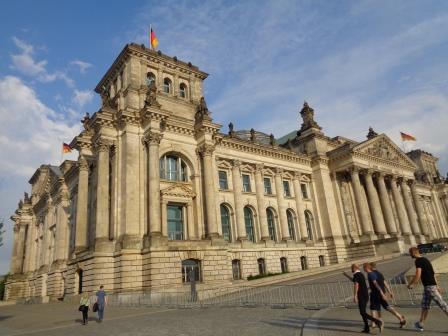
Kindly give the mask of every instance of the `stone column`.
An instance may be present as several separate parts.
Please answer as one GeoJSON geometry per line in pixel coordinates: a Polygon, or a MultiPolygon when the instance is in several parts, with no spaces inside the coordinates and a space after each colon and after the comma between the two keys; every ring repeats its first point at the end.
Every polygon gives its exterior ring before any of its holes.
{"type": "Polygon", "coordinates": [[[392,176],[391,183],[391,187],[394,200],[396,207],[402,235],[410,235],[411,233],[409,222],[406,212],[402,197],[402,196],[399,191],[397,185],[397,178],[396,176],[392,176]]]}
{"type": "Polygon", "coordinates": [[[266,209],[264,205],[264,194],[263,171],[263,164],[256,164],[255,179],[256,194],[257,202],[257,207],[259,219],[261,236],[261,240],[265,241],[270,240],[267,223],[266,213],[266,209]]]}
{"type": "Polygon", "coordinates": [[[369,235],[373,233],[372,227],[370,227],[368,210],[363,202],[362,193],[362,187],[359,178],[359,171],[357,167],[355,167],[350,171],[351,174],[351,178],[355,199],[357,209],[361,223],[361,230],[363,235],[369,235]]]}
{"type": "Polygon", "coordinates": [[[78,163],[79,174],[78,177],[78,191],[76,213],[76,224],[75,247],[75,252],[79,252],[86,249],[87,247],[88,228],[87,224],[88,212],[87,214],[88,206],[88,186],[89,170],[88,163],[84,157],[80,156],[78,163]]]}
{"type": "Polygon", "coordinates": [[[25,244],[26,226],[24,225],[19,225],[17,229],[18,230],[17,237],[16,248],[17,246],[15,262],[14,274],[19,274],[23,272],[24,250],[25,244]]]}
{"type": "Polygon", "coordinates": [[[368,198],[370,205],[371,209],[371,213],[373,220],[376,233],[380,235],[386,235],[386,229],[380,204],[380,201],[378,196],[377,191],[373,183],[372,175],[372,171],[368,170],[365,175],[366,181],[367,190],[368,198]]]}
{"type": "Polygon", "coordinates": [[[397,229],[395,225],[394,217],[391,206],[390,201],[384,179],[384,175],[381,171],[378,175],[378,184],[380,197],[380,201],[384,216],[387,232],[388,233],[393,235],[397,235],[397,229]]]}
{"type": "MultiPolygon", "coordinates": [[[[12,274],[16,274],[16,267],[17,253],[19,244],[18,240],[19,234],[19,227],[16,223],[13,228],[13,246],[11,259],[10,268],[10,273],[12,274]]],[[[12,217],[11,217],[12,219],[14,218],[12,217]]]]}
{"type": "Polygon", "coordinates": [[[445,194],[444,197],[444,201],[445,207],[447,214],[448,217],[448,194],[445,194]]]}
{"type": "Polygon", "coordinates": [[[286,212],[284,204],[283,181],[282,175],[283,173],[283,169],[277,168],[275,176],[276,193],[278,206],[279,215],[278,215],[280,227],[282,232],[282,240],[290,240],[291,238],[289,234],[288,225],[286,216],[286,212]]]}
{"type": "Polygon", "coordinates": [[[410,196],[410,189],[408,184],[408,180],[403,179],[401,185],[402,192],[405,205],[410,225],[412,229],[412,233],[415,235],[420,235],[420,230],[415,212],[413,207],[412,200],[410,196]]]}
{"type": "Polygon", "coordinates": [[[193,203],[192,202],[188,202],[187,205],[187,217],[188,229],[188,233],[189,239],[196,239],[194,222],[193,203]]]}
{"type": "Polygon", "coordinates": [[[241,162],[237,160],[234,160],[232,169],[233,185],[235,212],[237,231],[237,239],[241,241],[247,240],[244,218],[243,206],[242,201],[242,187],[241,174],[240,170],[241,162]]]}
{"type": "Polygon", "coordinates": [[[302,241],[306,241],[308,239],[308,235],[306,225],[302,196],[300,184],[300,179],[301,175],[298,171],[294,173],[293,181],[293,185],[296,204],[297,212],[297,216],[300,235],[302,241]]]}
{"type": "Polygon", "coordinates": [[[414,202],[418,220],[420,225],[421,231],[424,235],[429,236],[430,232],[428,228],[428,223],[422,203],[416,189],[416,182],[412,181],[411,185],[410,183],[412,197],[414,202]]]}
{"type": "Polygon", "coordinates": [[[213,167],[212,155],[215,148],[214,145],[204,144],[200,150],[203,158],[204,170],[204,183],[206,214],[207,223],[208,227],[208,234],[210,238],[214,238],[219,236],[217,223],[216,220],[216,212],[215,193],[216,195],[215,186],[215,181],[214,174],[215,170],[213,167]]]}
{"type": "Polygon", "coordinates": [[[110,217],[109,200],[110,195],[109,186],[109,165],[110,143],[101,139],[97,144],[98,161],[97,170],[97,199],[96,219],[95,242],[95,249],[101,249],[102,244],[109,242],[109,215],[110,217]]]}
{"type": "Polygon", "coordinates": [[[160,191],[159,150],[159,145],[163,135],[157,132],[150,131],[145,133],[144,140],[148,148],[148,158],[149,162],[148,167],[148,173],[149,191],[148,195],[149,207],[149,231],[151,237],[160,237],[162,234],[161,219],[160,206],[161,208],[160,199],[160,191]]]}
{"type": "Polygon", "coordinates": [[[59,180],[59,203],[57,206],[56,236],[55,249],[55,255],[54,260],[66,260],[68,257],[68,253],[69,239],[67,235],[68,231],[68,217],[66,209],[68,209],[69,205],[68,194],[67,186],[65,185],[64,178],[60,177],[59,180]]]}

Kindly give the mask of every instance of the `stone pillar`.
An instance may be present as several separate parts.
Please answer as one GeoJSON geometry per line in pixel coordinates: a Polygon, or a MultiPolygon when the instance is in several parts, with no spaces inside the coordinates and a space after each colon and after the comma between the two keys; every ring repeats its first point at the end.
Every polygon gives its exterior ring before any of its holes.
{"type": "Polygon", "coordinates": [[[109,186],[109,163],[110,143],[101,139],[97,145],[98,160],[97,169],[97,199],[96,219],[95,242],[95,249],[97,250],[102,248],[105,243],[109,242],[109,215],[110,217],[109,200],[110,195],[109,186]]]}
{"type": "MultiPolygon", "coordinates": [[[[17,228],[17,242],[15,242],[16,246],[16,251],[15,262],[14,273],[12,274],[19,274],[23,272],[24,251],[26,234],[26,226],[24,225],[18,225],[17,228]]],[[[16,230],[16,226],[15,229],[13,230],[16,230]]]]}
{"type": "Polygon", "coordinates": [[[69,237],[67,236],[68,230],[68,219],[67,210],[69,206],[68,193],[67,186],[65,185],[64,178],[60,177],[59,180],[59,202],[57,206],[56,234],[55,251],[55,255],[54,260],[67,260],[68,256],[69,237]]]}
{"type": "Polygon", "coordinates": [[[19,234],[19,227],[16,223],[13,228],[13,246],[11,259],[10,268],[10,273],[12,274],[16,274],[16,267],[17,253],[19,244],[18,240],[19,234]]]}
{"type": "Polygon", "coordinates": [[[445,194],[444,197],[444,202],[447,215],[448,217],[448,194],[445,194]]]}
{"type": "Polygon", "coordinates": [[[397,210],[397,213],[400,224],[401,231],[402,235],[410,235],[411,233],[409,222],[406,212],[402,197],[402,196],[399,191],[397,185],[397,178],[396,176],[392,176],[391,183],[391,187],[395,205],[397,210]]]}
{"type": "Polygon", "coordinates": [[[84,157],[80,156],[78,163],[79,174],[78,177],[78,191],[76,213],[76,224],[75,247],[75,252],[79,252],[86,249],[87,247],[88,228],[87,223],[88,213],[88,186],[89,170],[88,163],[84,157]]]}
{"type": "Polygon", "coordinates": [[[188,235],[190,240],[196,238],[194,222],[194,215],[193,208],[193,204],[192,202],[188,202],[187,205],[187,215],[188,231],[188,235]]]}
{"type": "Polygon", "coordinates": [[[149,232],[151,237],[158,237],[162,236],[161,215],[160,210],[161,206],[160,199],[160,192],[159,149],[159,145],[163,135],[157,132],[150,131],[145,133],[144,140],[148,148],[148,158],[149,162],[148,167],[148,173],[149,191],[148,195],[149,207],[149,232]]]}
{"type": "Polygon", "coordinates": [[[384,216],[387,232],[388,233],[393,235],[397,235],[397,229],[395,224],[394,217],[387,190],[384,179],[384,173],[380,172],[377,179],[378,183],[380,197],[380,201],[384,216]]]}
{"type": "Polygon", "coordinates": [[[351,174],[351,178],[353,190],[354,191],[355,201],[357,209],[361,223],[361,230],[363,235],[369,235],[374,233],[371,227],[370,227],[368,210],[363,202],[362,193],[362,187],[359,178],[359,172],[358,168],[354,167],[350,172],[351,174]]]}
{"type": "Polygon", "coordinates": [[[235,212],[237,232],[237,239],[241,241],[247,240],[244,218],[244,214],[242,205],[242,187],[241,174],[240,170],[241,162],[237,160],[234,160],[232,169],[233,185],[235,212]]]}
{"type": "Polygon", "coordinates": [[[215,195],[216,194],[215,187],[215,181],[214,174],[215,170],[213,166],[212,156],[215,146],[208,144],[203,144],[200,150],[203,158],[204,170],[204,178],[203,183],[204,183],[206,214],[207,223],[208,229],[208,234],[210,238],[214,238],[219,236],[217,223],[215,195]]]}
{"type": "Polygon", "coordinates": [[[275,176],[276,193],[279,213],[278,217],[282,235],[281,236],[282,240],[290,240],[291,238],[289,234],[288,225],[286,215],[286,210],[284,205],[283,182],[282,173],[283,175],[283,169],[277,168],[275,176]]]}
{"type": "Polygon", "coordinates": [[[372,171],[368,170],[365,175],[367,189],[368,199],[370,206],[375,229],[375,233],[379,234],[384,236],[386,233],[386,229],[384,220],[377,191],[373,183],[372,175],[372,171]]]}
{"type": "Polygon", "coordinates": [[[300,184],[300,179],[301,175],[299,172],[295,172],[293,180],[293,185],[296,204],[297,212],[297,217],[300,235],[302,241],[304,241],[308,240],[308,235],[306,225],[302,196],[300,184]]]}
{"type": "Polygon", "coordinates": [[[428,222],[425,213],[422,203],[416,189],[416,182],[412,181],[411,185],[410,183],[412,197],[414,202],[418,220],[420,225],[421,231],[427,237],[430,233],[428,226],[428,222]]]}
{"type": "Polygon", "coordinates": [[[410,189],[408,184],[408,180],[403,179],[401,185],[402,192],[406,210],[407,210],[407,213],[410,225],[412,229],[412,233],[415,235],[420,235],[420,230],[415,212],[413,207],[412,200],[410,196],[410,189]]]}
{"type": "Polygon", "coordinates": [[[261,236],[261,240],[265,241],[270,240],[270,238],[267,223],[266,213],[266,209],[264,205],[264,194],[263,171],[263,164],[256,164],[255,179],[256,194],[257,202],[257,207],[259,219],[261,236]]]}

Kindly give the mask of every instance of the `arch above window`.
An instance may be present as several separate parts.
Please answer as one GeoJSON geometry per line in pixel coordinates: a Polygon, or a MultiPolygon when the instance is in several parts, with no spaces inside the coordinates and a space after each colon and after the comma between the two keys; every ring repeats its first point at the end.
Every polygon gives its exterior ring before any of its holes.
{"type": "Polygon", "coordinates": [[[225,204],[221,204],[220,207],[221,222],[223,239],[226,241],[230,242],[231,240],[231,218],[229,209],[225,204]]]}
{"type": "Polygon", "coordinates": [[[314,219],[312,214],[311,211],[307,210],[305,210],[305,218],[308,240],[313,240],[313,227],[314,219]]]}
{"type": "Polygon", "coordinates": [[[179,157],[173,154],[168,154],[163,156],[160,160],[160,178],[171,181],[180,181],[187,182],[187,164],[179,157]]]}
{"type": "Polygon", "coordinates": [[[286,209],[288,228],[289,234],[292,240],[294,240],[296,239],[295,228],[295,216],[292,210],[290,209],[288,209],[287,211],[286,209]]]}
{"type": "Polygon", "coordinates": [[[170,79],[166,77],[165,79],[164,77],[163,88],[163,92],[167,93],[171,93],[172,91],[172,83],[170,79]]]}
{"type": "Polygon", "coordinates": [[[187,98],[187,85],[184,83],[180,83],[179,88],[179,96],[182,98],[187,98]]]}

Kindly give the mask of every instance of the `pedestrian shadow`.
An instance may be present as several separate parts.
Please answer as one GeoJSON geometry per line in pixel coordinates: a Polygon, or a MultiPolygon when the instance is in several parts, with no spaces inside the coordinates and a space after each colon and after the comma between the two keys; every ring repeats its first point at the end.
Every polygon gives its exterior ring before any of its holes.
{"type": "Polygon", "coordinates": [[[0,321],[2,321],[8,319],[12,317],[11,315],[0,315],[0,321]]]}

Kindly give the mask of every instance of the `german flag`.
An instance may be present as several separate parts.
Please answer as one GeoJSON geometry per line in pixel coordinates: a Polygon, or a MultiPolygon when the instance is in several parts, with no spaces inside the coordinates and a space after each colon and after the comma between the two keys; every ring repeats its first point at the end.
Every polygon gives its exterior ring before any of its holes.
{"type": "Polygon", "coordinates": [[[416,141],[417,139],[415,137],[405,133],[401,132],[400,133],[402,141],[416,141]]]}
{"type": "Polygon", "coordinates": [[[150,44],[153,50],[155,50],[157,48],[158,44],[158,40],[155,34],[155,33],[151,27],[150,29],[150,44]]]}
{"type": "Polygon", "coordinates": [[[65,155],[65,153],[70,153],[73,149],[69,144],[63,143],[62,147],[62,151],[65,155]]]}

